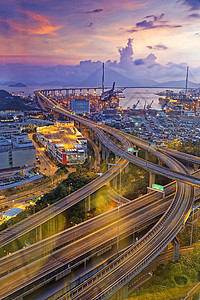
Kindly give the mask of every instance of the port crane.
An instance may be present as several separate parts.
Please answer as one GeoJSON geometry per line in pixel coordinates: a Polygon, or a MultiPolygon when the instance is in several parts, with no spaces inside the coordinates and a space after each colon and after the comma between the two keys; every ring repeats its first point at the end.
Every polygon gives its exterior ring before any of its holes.
{"type": "Polygon", "coordinates": [[[147,110],[151,109],[152,105],[154,101],[153,99],[150,104],[147,105],[147,110]]]}
{"type": "Polygon", "coordinates": [[[140,101],[139,99],[136,104],[133,105],[133,109],[137,109],[136,108],[138,105],[140,101]]]}

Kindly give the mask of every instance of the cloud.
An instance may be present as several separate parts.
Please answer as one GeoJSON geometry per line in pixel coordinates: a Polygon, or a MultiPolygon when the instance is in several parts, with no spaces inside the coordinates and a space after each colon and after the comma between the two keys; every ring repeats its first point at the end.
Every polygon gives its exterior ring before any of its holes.
{"type": "Polygon", "coordinates": [[[145,63],[144,59],[136,59],[135,61],[134,59],[134,64],[137,66],[142,65],[146,64],[145,63]]]}
{"type": "Polygon", "coordinates": [[[120,49],[118,49],[118,51],[120,54],[120,63],[125,64],[130,63],[128,62],[132,62],[133,58],[132,59],[133,51],[133,46],[132,48],[133,39],[129,38],[127,44],[127,46],[120,49]]]}
{"type": "Polygon", "coordinates": [[[149,29],[150,28],[154,28],[155,26],[154,27],[154,22],[152,21],[147,21],[146,20],[136,23],[136,27],[142,27],[144,29],[145,28],[149,29]]]}
{"type": "Polygon", "coordinates": [[[14,22],[7,19],[3,19],[3,21],[13,29],[20,32],[24,32],[30,34],[44,35],[47,34],[51,35],[55,35],[55,32],[61,28],[63,27],[61,26],[53,26],[51,23],[45,16],[28,11],[24,10],[20,12],[24,15],[25,15],[26,22],[14,22]]]}
{"type": "Polygon", "coordinates": [[[189,17],[192,18],[200,18],[200,14],[196,13],[192,13],[194,14],[190,14],[189,17]]]}
{"type": "Polygon", "coordinates": [[[135,27],[132,28],[126,31],[129,33],[131,33],[143,30],[146,30],[158,28],[178,28],[183,26],[179,25],[168,24],[168,21],[163,20],[163,17],[166,15],[163,13],[158,16],[154,15],[149,15],[143,18],[145,20],[136,23],[135,27]],[[151,19],[153,20],[148,20],[151,19]]]}
{"type": "Polygon", "coordinates": [[[189,6],[191,10],[196,10],[200,9],[200,1],[198,0],[182,0],[182,3],[185,5],[189,6]]]}
{"type": "Polygon", "coordinates": [[[148,49],[153,50],[166,50],[169,48],[167,46],[160,44],[152,46],[147,46],[148,49]]]}
{"type": "MultiPolygon", "coordinates": [[[[85,60],[76,65],[54,65],[50,66],[46,65],[37,65],[32,62],[38,60],[38,56],[27,56],[27,64],[12,63],[8,64],[3,64],[4,59],[8,57],[0,57],[1,64],[0,67],[0,81],[6,81],[13,80],[22,82],[33,81],[37,82],[41,84],[53,81],[62,82],[61,85],[66,86],[74,85],[79,86],[83,82],[87,82],[87,84],[94,83],[92,86],[98,85],[101,81],[102,69],[102,62],[100,61],[85,60]]],[[[134,60],[133,39],[128,39],[127,45],[118,50],[120,57],[120,62],[107,60],[105,65],[106,73],[106,85],[111,84],[114,80],[118,86],[125,86],[132,82],[138,82],[142,85],[145,86],[155,85],[155,80],[159,82],[174,80],[182,80],[185,78],[186,64],[184,63],[177,64],[170,62],[165,65],[159,64],[155,55],[152,53],[145,57],[140,57],[134,60]]],[[[190,70],[197,79],[200,75],[200,68],[190,70]]],[[[25,58],[19,57],[17,61],[15,56],[10,55],[10,62],[22,61],[25,58]]],[[[47,59],[48,62],[50,60],[45,57],[41,57],[41,60],[47,59]]]]}
{"type": "Polygon", "coordinates": [[[157,16],[153,15],[149,15],[145,17],[145,19],[149,18],[153,18],[155,22],[156,21],[161,20],[164,16],[166,14],[162,13],[161,15],[157,16]]]}
{"type": "Polygon", "coordinates": [[[94,14],[103,12],[103,9],[96,9],[92,11],[88,11],[85,13],[90,14],[94,14]]]}

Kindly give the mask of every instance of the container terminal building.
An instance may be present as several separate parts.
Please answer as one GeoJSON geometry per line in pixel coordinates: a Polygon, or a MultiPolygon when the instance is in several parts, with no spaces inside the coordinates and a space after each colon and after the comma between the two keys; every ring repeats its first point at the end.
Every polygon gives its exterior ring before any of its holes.
{"type": "Polygon", "coordinates": [[[60,163],[64,165],[67,164],[80,164],[84,163],[87,156],[87,141],[85,137],[74,127],[74,121],[70,122],[57,122],[51,126],[46,126],[37,128],[37,138],[46,149],[48,153],[60,163]]]}

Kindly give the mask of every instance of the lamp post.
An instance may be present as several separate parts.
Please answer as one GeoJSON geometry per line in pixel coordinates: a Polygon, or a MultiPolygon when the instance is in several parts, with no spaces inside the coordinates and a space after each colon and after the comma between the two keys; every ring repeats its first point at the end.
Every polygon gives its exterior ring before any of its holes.
{"type": "Polygon", "coordinates": [[[118,218],[117,233],[117,254],[118,256],[119,244],[119,209],[121,205],[121,166],[120,164],[108,163],[108,169],[110,165],[111,166],[116,166],[120,167],[120,178],[119,193],[119,197],[118,212],[118,218]]]}

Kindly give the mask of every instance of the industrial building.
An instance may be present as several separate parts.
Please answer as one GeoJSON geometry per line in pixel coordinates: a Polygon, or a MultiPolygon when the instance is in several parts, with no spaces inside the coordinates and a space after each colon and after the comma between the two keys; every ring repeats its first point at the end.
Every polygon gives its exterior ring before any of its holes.
{"type": "Polygon", "coordinates": [[[74,121],[70,122],[56,122],[54,126],[46,126],[37,128],[37,137],[38,139],[46,149],[50,155],[54,158],[60,163],[64,165],[67,164],[80,164],[84,163],[84,162],[87,157],[87,142],[86,138],[82,136],[82,135],[74,126],[74,121]]]}
{"type": "Polygon", "coordinates": [[[77,114],[90,113],[90,101],[85,99],[71,99],[71,111],[76,113],[77,114]]]}
{"type": "Polygon", "coordinates": [[[21,133],[19,134],[13,134],[11,135],[11,139],[9,140],[4,137],[0,137],[0,170],[3,170],[21,168],[26,165],[31,166],[35,163],[36,157],[36,151],[31,140],[28,139],[28,135],[25,133],[21,133]]]}

